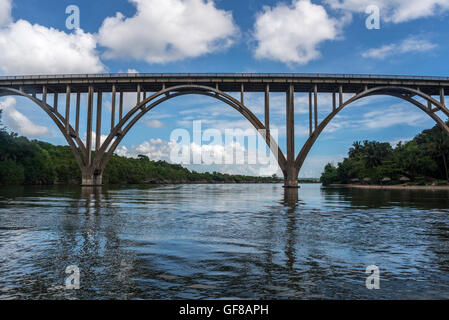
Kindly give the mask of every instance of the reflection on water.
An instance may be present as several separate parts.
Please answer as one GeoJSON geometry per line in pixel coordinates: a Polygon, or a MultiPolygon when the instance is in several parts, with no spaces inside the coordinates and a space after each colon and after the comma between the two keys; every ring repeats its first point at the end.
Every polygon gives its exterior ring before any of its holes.
{"type": "Polygon", "coordinates": [[[386,299],[449,298],[449,191],[356,190],[323,188],[319,185],[302,185],[297,199],[285,194],[281,185],[172,185],[172,186],[88,189],[75,187],[25,187],[0,189],[0,299],[67,299],[117,298],[121,299],[226,298],[261,299],[386,299]],[[81,269],[81,290],[65,290],[65,267],[76,264],[81,269]],[[380,268],[380,290],[369,290],[365,288],[366,267],[374,264],[380,268]]]}

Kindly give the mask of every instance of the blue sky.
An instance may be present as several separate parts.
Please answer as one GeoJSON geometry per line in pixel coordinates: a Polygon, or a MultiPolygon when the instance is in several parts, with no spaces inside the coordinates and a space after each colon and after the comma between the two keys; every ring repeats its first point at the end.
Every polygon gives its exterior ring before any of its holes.
{"type": "MultiPolygon", "coordinates": [[[[448,76],[449,52],[447,39],[449,0],[416,0],[406,1],[378,0],[275,1],[195,0],[112,0],[106,1],[62,0],[0,0],[0,75],[105,72],[170,72],[357,73],[448,76]],[[80,8],[80,30],[76,31],[66,29],[66,7],[74,4],[80,8]],[[380,10],[380,29],[366,29],[366,7],[375,4],[380,10]]],[[[433,121],[415,107],[395,99],[379,97],[362,101],[344,110],[324,132],[310,154],[300,174],[301,177],[318,177],[325,163],[340,161],[355,140],[371,139],[393,142],[409,139],[425,128],[433,126],[433,121]]],[[[241,115],[213,99],[192,96],[167,102],[146,116],[122,142],[119,153],[131,156],[144,153],[153,158],[166,158],[171,132],[177,128],[192,129],[192,120],[202,120],[204,128],[249,128],[249,124],[241,115]]],[[[4,122],[12,129],[24,135],[58,144],[66,144],[56,127],[39,108],[21,98],[5,98],[0,101],[0,108],[5,109],[4,122]]],[[[296,93],[296,148],[298,153],[307,136],[307,97],[296,93]]],[[[284,134],[285,110],[283,95],[273,93],[271,123],[279,130],[279,145],[285,150],[284,134]]],[[[257,174],[259,168],[248,166],[203,165],[194,168],[201,171],[216,170],[225,172],[257,174]]],[[[252,94],[247,96],[247,105],[263,120],[263,95],[252,94]]],[[[330,107],[330,96],[321,94],[319,118],[324,118],[330,107]]],[[[136,97],[128,96],[129,108],[136,97]]],[[[103,123],[108,123],[107,110],[103,123]]],[[[109,130],[105,124],[104,135],[109,130]]]]}

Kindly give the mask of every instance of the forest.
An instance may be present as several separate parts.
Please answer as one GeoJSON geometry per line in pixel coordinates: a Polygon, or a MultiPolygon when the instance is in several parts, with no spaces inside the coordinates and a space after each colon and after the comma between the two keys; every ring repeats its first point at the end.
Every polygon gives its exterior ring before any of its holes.
{"type": "MultiPolygon", "coordinates": [[[[2,125],[0,109],[0,185],[41,185],[64,184],[79,184],[81,179],[81,173],[69,146],[56,146],[42,141],[32,140],[9,131],[2,125]]],[[[180,165],[170,164],[164,161],[153,161],[144,155],[140,155],[136,158],[128,158],[114,155],[109,162],[103,174],[103,183],[108,184],[144,184],[173,183],[266,183],[281,182],[276,176],[268,177],[260,177],[224,174],[216,172],[210,173],[200,173],[186,169],[180,165]]]]}
{"type": "Polygon", "coordinates": [[[424,130],[411,140],[405,143],[400,143],[393,147],[389,143],[373,141],[355,142],[350,149],[346,158],[335,166],[330,163],[326,165],[320,179],[324,185],[335,184],[401,184],[424,185],[447,185],[449,180],[448,166],[449,154],[449,135],[437,125],[430,129],[424,130]]]}

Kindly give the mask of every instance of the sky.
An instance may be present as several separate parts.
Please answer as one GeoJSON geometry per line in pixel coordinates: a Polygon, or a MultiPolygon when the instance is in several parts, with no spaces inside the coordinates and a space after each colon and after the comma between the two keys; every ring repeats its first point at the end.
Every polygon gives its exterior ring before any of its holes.
{"type": "MultiPolygon", "coordinates": [[[[11,75],[75,73],[204,73],[236,72],[285,73],[338,73],[448,76],[449,56],[448,28],[449,0],[302,0],[284,1],[238,0],[111,0],[105,1],[67,0],[0,0],[0,76],[11,75]],[[79,8],[79,28],[72,28],[76,23],[73,8],[79,8]],[[380,17],[378,28],[374,28],[377,9],[380,17]]],[[[354,141],[373,140],[395,143],[409,140],[419,132],[434,125],[433,121],[413,105],[397,99],[378,96],[362,100],[349,106],[338,115],[324,131],[310,153],[300,173],[300,177],[319,177],[326,163],[341,161],[354,141]]],[[[120,144],[117,154],[129,156],[147,155],[152,159],[170,160],[169,154],[176,143],[172,139],[174,130],[183,129],[193,135],[193,125],[201,121],[202,130],[250,129],[250,123],[226,104],[209,97],[189,96],[174,99],[159,106],[140,121],[120,144]]],[[[12,130],[27,137],[62,145],[67,144],[58,129],[43,111],[24,98],[7,97],[0,100],[4,123],[12,130]]],[[[256,175],[280,174],[276,165],[256,164],[214,164],[186,165],[198,171],[215,171],[256,175]]],[[[308,135],[308,99],[305,94],[295,93],[296,153],[300,150],[308,135]]],[[[271,109],[270,120],[273,129],[278,129],[278,143],[285,152],[285,94],[272,94],[270,98],[271,109]]],[[[240,148],[249,154],[254,151],[247,141],[221,144],[205,139],[198,144],[191,143],[192,152],[226,152],[230,147],[240,148]]],[[[246,94],[245,103],[263,122],[263,94],[246,94]]],[[[323,119],[331,109],[331,95],[321,94],[319,98],[319,119],[323,119]]],[[[106,95],[104,123],[108,124],[110,113],[110,96],[106,95]]],[[[132,109],[137,97],[128,94],[125,98],[126,109],[132,109]]],[[[105,124],[101,134],[107,135],[110,128],[105,124]]],[[[87,110],[84,97],[81,111],[87,110]]],[[[81,123],[87,121],[82,111],[81,123]]]]}

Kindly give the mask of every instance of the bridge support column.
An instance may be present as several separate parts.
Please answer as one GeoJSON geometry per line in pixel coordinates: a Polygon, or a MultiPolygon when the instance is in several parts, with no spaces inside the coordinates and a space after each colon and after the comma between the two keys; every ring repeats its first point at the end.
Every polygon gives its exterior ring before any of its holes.
{"type": "Polygon", "coordinates": [[[101,186],[102,184],[102,173],[97,173],[93,174],[87,170],[82,170],[82,181],[81,185],[84,186],[101,186]]]}
{"type": "Polygon", "coordinates": [[[284,173],[284,188],[298,188],[298,184],[297,173],[295,166],[295,137],[294,122],[294,89],[293,85],[290,85],[286,94],[286,125],[287,133],[286,131],[287,141],[287,166],[284,173]]]}
{"type": "Polygon", "coordinates": [[[284,188],[299,188],[298,181],[298,174],[295,167],[294,166],[290,167],[290,166],[286,168],[286,173],[284,173],[284,188]]]}

